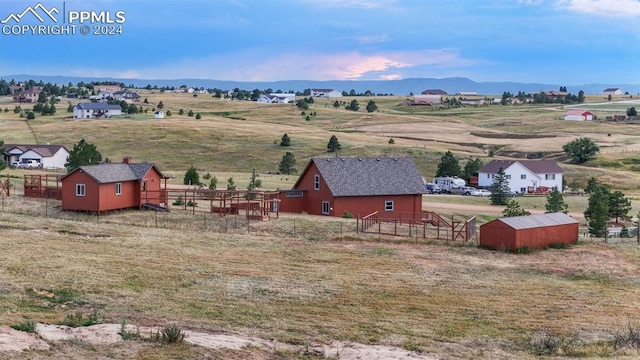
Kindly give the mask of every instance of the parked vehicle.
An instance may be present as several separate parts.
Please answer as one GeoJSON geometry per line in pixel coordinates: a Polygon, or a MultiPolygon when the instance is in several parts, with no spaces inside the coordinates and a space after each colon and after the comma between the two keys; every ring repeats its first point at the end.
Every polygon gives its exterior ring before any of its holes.
{"type": "Polygon", "coordinates": [[[433,179],[433,183],[439,186],[442,190],[442,192],[451,193],[460,188],[465,186],[466,184],[465,180],[457,177],[451,177],[448,176],[444,177],[436,177],[433,179]]]}
{"type": "Polygon", "coordinates": [[[519,193],[518,192],[510,191],[507,193],[508,198],[509,197],[514,197],[519,196],[519,193]]]}
{"type": "Polygon", "coordinates": [[[26,160],[26,161],[19,163],[17,167],[20,168],[33,169],[42,167],[41,166],[41,164],[36,160],[26,160]]]}
{"type": "Polygon", "coordinates": [[[438,194],[442,193],[442,189],[439,185],[432,183],[427,183],[426,185],[426,189],[428,193],[433,194],[438,194]]]}
{"type": "Polygon", "coordinates": [[[11,167],[19,168],[18,167],[20,166],[20,162],[16,161],[15,161],[11,163],[11,167]]]}
{"type": "Polygon", "coordinates": [[[481,197],[486,196],[491,196],[491,192],[489,190],[483,189],[477,189],[473,191],[472,191],[470,195],[473,196],[477,196],[481,197]]]}
{"type": "Polygon", "coordinates": [[[461,187],[460,190],[459,189],[461,195],[465,195],[467,196],[472,194],[470,193],[477,189],[475,187],[467,186],[463,186],[465,187],[461,187]]]}

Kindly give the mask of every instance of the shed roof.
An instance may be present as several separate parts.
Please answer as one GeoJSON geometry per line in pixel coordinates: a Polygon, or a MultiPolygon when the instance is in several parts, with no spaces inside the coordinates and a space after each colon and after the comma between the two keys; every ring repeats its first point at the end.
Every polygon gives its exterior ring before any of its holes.
{"type": "Polygon", "coordinates": [[[570,115],[581,115],[579,116],[586,115],[593,115],[593,113],[587,110],[582,110],[579,109],[575,110],[568,110],[565,114],[565,116],[570,115]]]}
{"type": "MultiPolygon", "coordinates": [[[[421,194],[427,192],[424,183],[412,159],[407,157],[399,158],[343,158],[312,158],[303,172],[303,176],[312,163],[315,164],[331,192],[335,196],[364,196],[421,194]]],[[[302,175],[294,186],[296,190],[302,175]]]]}
{"type": "Polygon", "coordinates": [[[153,164],[149,163],[105,163],[105,164],[81,166],[77,168],[70,173],[62,177],[62,179],[77,171],[83,171],[94,179],[99,183],[109,183],[142,180],[151,168],[155,168],[163,178],[167,177],[153,164]]]}
{"type": "Polygon", "coordinates": [[[499,221],[514,229],[520,230],[521,229],[527,229],[572,224],[578,224],[578,221],[563,213],[559,212],[553,213],[532,215],[500,218],[493,221],[499,221]]]}
{"type": "Polygon", "coordinates": [[[500,168],[506,169],[516,163],[519,163],[535,174],[543,174],[564,173],[561,167],[553,160],[493,160],[481,168],[480,167],[479,172],[486,173],[497,173],[500,168]]]}

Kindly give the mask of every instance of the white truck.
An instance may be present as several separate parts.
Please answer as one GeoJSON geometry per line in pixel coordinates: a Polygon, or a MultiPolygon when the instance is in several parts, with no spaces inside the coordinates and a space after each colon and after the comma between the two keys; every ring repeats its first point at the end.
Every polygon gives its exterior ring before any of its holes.
{"type": "Polygon", "coordinates": [[[439,185],[443,192],[450,193],[458,192],[460,188],[465,186],[466,184],[465,180],[457,177],[450,177],[436,177],[433,179],[433,183],[439,185]]]}

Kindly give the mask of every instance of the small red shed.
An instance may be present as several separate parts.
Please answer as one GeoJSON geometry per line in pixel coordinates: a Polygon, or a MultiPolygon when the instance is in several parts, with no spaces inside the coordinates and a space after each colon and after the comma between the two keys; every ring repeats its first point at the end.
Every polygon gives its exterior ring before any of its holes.
{"type": "Polygon", "coordinates": [[[567,244],[577,243],[579,232],[579,222],[564,213],[548,213],[546,214],[499,218],[480,226],[480,245],[497,250],[514,251],[522,247],[535,248],[542,248],[554,244],[564,243],[567,244]]]}
{"type": "Polygon", "coordinates": [[[314,158],[310,160],[291,190],[279,192],[279,211],[283,212],[306,213],[318,215],[341,216],[347,211],[354,216],[365,216],[377,211],[379,218],[407,218],[413,216],[421,216],[422,206],[422,195],[426,190],[424,182],[411,158],[356,158],[337,157],[333,158],[314,158]]]}
{"type": "Polygon", "coordinates": [[[142,208],[144,204],[160,205],[164,198],[162,189],[166,189],[166,177],[155,165],[148,163],[130,163],[126,157],[123,163],[107,163],[98,165],[80,166],[61,178],[62,188],[62,210],[98,212],[112,210],[130,208],[142,208]],[[165,180],[164,187],[161,180],[165,180]]]}

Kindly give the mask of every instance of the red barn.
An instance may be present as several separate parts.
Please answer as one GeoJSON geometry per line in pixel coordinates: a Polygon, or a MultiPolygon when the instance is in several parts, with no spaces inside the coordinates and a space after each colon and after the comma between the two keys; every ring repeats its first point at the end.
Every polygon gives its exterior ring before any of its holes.
{"type": "Polygon", "coordinates": [[[377,211],[380,218],[405,218],[410,214],[421,217],[422,205],[422,195],[426,190],[424,182],[411,158],[312,158],[291,190],[280,192],[280,211],[299,213],[304,212],[317,215],[341,216],[346,212],[356,215],[364,216],[377,211]]]}
{"type": "Polygon", "coordinates": [[[123,163],[109,163],[79,167],[61,178],[62,188],[62,210],[98,212],[118,209],[133,208],[141,208],[144,204],[160,205],[164,197],[162,190],[167,188],[162,186],[162,180],[167,178],[155,165],[148,163],[130,163],[127,157],[123,163]]]}
{"type": "Polygon", "coordinates": [[[554,244],[564,243],[569,244],[576,243],[579,235],[579,222],[564,213],[548,213],[544,214],[512,217],[499,218],[480,226],[480,245],[498,250],[515,251],[520,248],[526,247],[531,248],[542,248],[554,244]]]}

